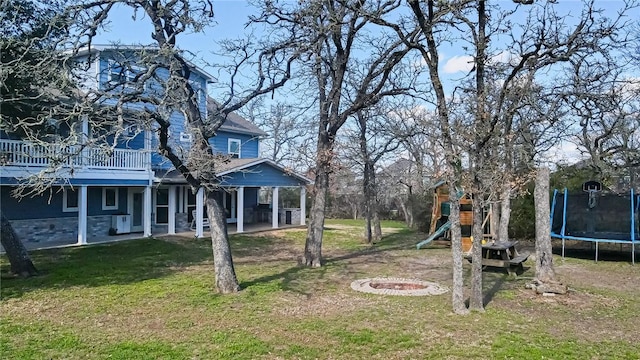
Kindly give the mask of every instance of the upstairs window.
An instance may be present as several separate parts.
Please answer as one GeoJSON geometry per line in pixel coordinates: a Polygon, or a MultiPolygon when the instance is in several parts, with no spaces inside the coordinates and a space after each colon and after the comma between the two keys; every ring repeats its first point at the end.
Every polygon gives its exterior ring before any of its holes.
{"type": "Polygon", "coordinates": [[[110,60],[108,70],[108,80],[111,85],[116,85],[121,84],[126,87],[135,87],[134,81],[136,76],[141,73],[145,71],[145,69],[141,67],[133,65],[127,64],[120,64],[114,60],[110,60]]]}
{"type": "Polygon", "coordinates": [[[241,150],[241,141],[238,139],[229,139],[228,142],[228,155],[229,155],[233,158],[240,158],[241,150]]]}
{"type": "Polygon", "coordinates": [[[180,134],[180,142],[190,143],[192,140],[192,136],[190,133],[182,132],[180,134]]]}

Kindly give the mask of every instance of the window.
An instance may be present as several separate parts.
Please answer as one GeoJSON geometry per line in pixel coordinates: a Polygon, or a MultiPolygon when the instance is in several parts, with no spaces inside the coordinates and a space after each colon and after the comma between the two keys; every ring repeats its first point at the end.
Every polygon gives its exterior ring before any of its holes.
{"type": "Polygon", "coordinates": [[[228,154],[233,158],[240,158],[241,150],[241,141],[237,139],[229,139],[228,142],[228,154]]]}
{"type": "Polygon", "coordinates": [[[103,188],[102,197],[102,210],[118,210],[118,188],[103,188]]]}
{"type": "Polygon", "coordinates": [[[165,188],[158,188],[156,192],[156,211],[155,209],[156,217],[156,224],[168,224],[169,214],[169,206],[168,201],[169,195],[169,189],[165,188]]]}
{"type": "Polygon", "coordinates": [[[121,64],[113,60],[110,60],[108,70],[108,80],[111,85],[115,85],[122,84],[126,87],[132,87],[136,86],[132,83],[137,75],[145,71],[145,69],[141,67],[133,65],[125,64],[121,64]]]}
{"type": "Polygon", "coordinates": [[[192,137],[190,133],[181,132],[180,135],[180,142],[188,142],[190,143],[192,139],[192,137]]]}
{"type": "Polygon", "coordinates": [[[194,219],[193,215],[193,211],[196,210],[196,195],[192,192],[190,188],[186,187],[185,186],[186,198],[186,204],[187,208],[188,222],[191,223],[194,219]]]}
{"type": "Polygon", "coordinates": [[[64,187],[63,190],[63,212],[76,212],[79,210],[78,205],[79,200],[78,199],[78,193],[73,189],[64,187]]]}

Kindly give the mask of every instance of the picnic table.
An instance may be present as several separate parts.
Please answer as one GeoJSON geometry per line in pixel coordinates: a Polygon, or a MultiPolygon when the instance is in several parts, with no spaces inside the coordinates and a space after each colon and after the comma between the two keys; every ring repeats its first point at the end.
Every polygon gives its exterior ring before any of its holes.
{"type": "MultiPolygon", "coordinates": [[[[482,266],[502,267],[506,269],[509,275],[516,276],[517,272],[523,270],[523,265],[522,263],[528,259],[529,255],[528,253],[519,254],[516,249],[517,241],[490,241],[482,245],[482,266]]],[[[470,254],[465,257],[469,262],[473,262],[470,254]]]]}

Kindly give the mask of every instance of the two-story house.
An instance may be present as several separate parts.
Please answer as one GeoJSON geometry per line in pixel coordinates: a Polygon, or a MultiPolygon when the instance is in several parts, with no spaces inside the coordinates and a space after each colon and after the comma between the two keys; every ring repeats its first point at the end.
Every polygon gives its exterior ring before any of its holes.
{"type": "MultiPolygon", "coordinates": [[[[49,166],[54,159],[50,155],[61,152],[60,146],[54,142],[47,144],[33,144],[12,133],[0,130],[0,206],[22,240],[42,243],[49,242],[66,242],[84,244],[93,239],[108,239],[109,234],[140,233],[144,236],[161,233],[173,233],[194,230],[197,237],[203,236],[206,222],[202,189],[194,194],[182,176],[175,171],[168,161],[158,154],[156,132],[149,128],[135,131],[125,140],[108,137],[105,141],[112,141],[110,152],[87,145],[83,150],[64,160],[63,167],[73,171],[61,171],[49,190],[39,196],[15,199],[10,192],[27,177],[49,166]]],[[[237,114],[231,114],[214,137],[208,140],[214,152],[225,155],[228,159],[217,166],[216,172],[221,176],[219,195],[226,211],[228,222],[236,224],[237,232],[244,232],[244,224],[267,221],[274,229],[283,224],[305,224],[305,187],[311,181],[301,175],[288,171],[277,163],[259,157],[260,142],[267,134],[237,114]],[[283,210],[279,205],[278,194],[281,187],[291,187],[300,189],[300,207],[283,210]],[[260,194],[266,190],[270,192],[270,203],[261,205],[260,194]]],[[[134,67],[129,65],[125,72],[116,60],[123,55],[123,47],[93,46],[77,54],[76,60],[85,62],[82,89],[105,88],[131,74],[134,67]]],[[[180,113],[171,116],[171,137],[176,145],[190,148],[191,136],[180,113]]],[[[199,89],[204,89],[215,79],[200,68],[192,64],[191,82],[199,89]]],[[[203,91],[197,91],[200,112],[205,116],[217,104],[203,91]]],[[[86,116],[76,125],[87,139],[91,139],[94,133],[86,116]]],[[[124,52],[136,54],[136,47],[125,47],[124,52]]]]}

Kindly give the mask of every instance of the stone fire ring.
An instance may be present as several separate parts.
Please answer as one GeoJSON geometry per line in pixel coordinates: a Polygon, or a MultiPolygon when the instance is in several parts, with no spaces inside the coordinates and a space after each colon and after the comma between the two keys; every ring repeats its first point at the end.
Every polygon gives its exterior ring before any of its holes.
{"type": "Polygon", "coordinates": [[[413,296],[440,295],[448,292],[448,289],[436,283],[414,279],[394,278],[369,278],[352,281],[351,286],[352,290],[368,293],[386,295],[413,296]]]}

